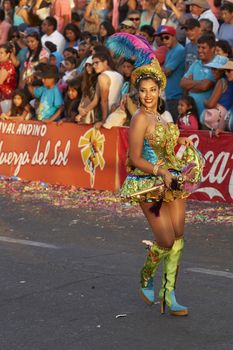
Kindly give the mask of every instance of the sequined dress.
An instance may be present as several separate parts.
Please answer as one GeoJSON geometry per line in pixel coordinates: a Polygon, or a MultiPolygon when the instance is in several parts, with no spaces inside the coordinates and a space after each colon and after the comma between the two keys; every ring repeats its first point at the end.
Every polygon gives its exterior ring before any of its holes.
{"type": "Polygon", "coordinates": [[[199,186],[201,179],[203,167],[203,159],[201,153],[193,146],[186,148],[181,158],[179,158],[175,153],[175,149],[180,133],[176,124],[172,123],[165,124],[158,122],[155,127],[153,134],[145,137],[143,146],[142,157],[154,165],[159,160],[163,161],[164,163],[163,167],[169,170],[174,177],[184,174],[190,166],[194,167],[194,176],[191,183],[185,183],[182,189],[168,189],[164,184],[163,177],[145,173],[138,168],[134,168],[128,165],[128,174],[121,188],[121,198],[137,202],[147,201],[149,202],[162,200],[168,202],[172,201],[178,198],[186,198],[199,186]]]}

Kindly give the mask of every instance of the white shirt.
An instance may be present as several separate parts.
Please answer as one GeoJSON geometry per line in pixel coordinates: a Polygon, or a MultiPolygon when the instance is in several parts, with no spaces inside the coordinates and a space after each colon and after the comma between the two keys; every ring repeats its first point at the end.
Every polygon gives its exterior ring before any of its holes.
{"type": "Polygon", "coordinates": [[[200,21],[202,19],[210,19],[208,20],[212,21],[213,25],[213,31],[215,35],[217,34],[219,26],[219,23],[216,17],[212,11],[211,9],[205,11],[199,16],[198,20],[200,21]]]}
{"type": "Polygon", "coordinates": [[[59,51],[62,55],[64,50],[66,42],[64,36],[56,30],[50,35],[44,34],[41,38],[42,46],[46,48],[45,43],[47,41],[49,41],[53,43],[57,46],[57,51],[59,51]]]}

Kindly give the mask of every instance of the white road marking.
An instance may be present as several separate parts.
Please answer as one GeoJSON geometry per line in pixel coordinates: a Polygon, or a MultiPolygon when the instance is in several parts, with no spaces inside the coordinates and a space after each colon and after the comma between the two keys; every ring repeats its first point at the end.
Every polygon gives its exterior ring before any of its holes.
{"type": "Polygon", "coordinates": [[[233,279],[233,273],[224,271],[213,270],[209,269],[201,268],[188,268],[187,271],[195,272],[205,274],[216,276],[228,278],[233,279]]]}
{"type": "Polygon", "coordinates": [[[17,239],[4,236],[0,236],[0,241],[10,243],[26,245],[38,247],[53,249],[59,249],[59,247],[55,245],[51,244],[49,244],[41,242],[34,241],[21,239],[17,239]]]}

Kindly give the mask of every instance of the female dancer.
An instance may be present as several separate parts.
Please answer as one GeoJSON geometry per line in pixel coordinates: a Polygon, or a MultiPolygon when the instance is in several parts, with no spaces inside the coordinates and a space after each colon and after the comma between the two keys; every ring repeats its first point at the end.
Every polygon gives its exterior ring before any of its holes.
{"type": "Polygon", "coordinates": [[[159,297],[161,304],[161,313],[163,313],[167,304],[172,315],[181,316],[189,314],[187,307],[177,303],[174,290],[177,272],[184,244],[184,239],[185,199],[200,180],[202,168],[202,158],[197,150],[192,146],[192,142],[184,137],[179,137],[178,127],[172,123],[166,123],[158,113],[158,103],[161,90],[165,88],[166,79],[157,62],[137,68],[133,73],[132,78],[139,92],[140,108],[132,119],[129,132],[129,173],[121,190],[122,196],[138,202],[153,231],[155,242],[142,241],[148,245],[148,255],[141,271],[141,295],[146,302],[152,304],[154,300],[153,277],[161,261],[164,260],[164,266],[162,286],[159,292],[159,297]],[[182,159],[178,159],[173,151],[176,144],[187,146],[182,159]]]}

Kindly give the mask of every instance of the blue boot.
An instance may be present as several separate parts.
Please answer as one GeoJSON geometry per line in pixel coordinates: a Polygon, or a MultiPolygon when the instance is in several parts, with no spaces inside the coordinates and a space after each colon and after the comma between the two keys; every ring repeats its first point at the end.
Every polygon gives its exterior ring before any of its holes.
{"type": "Polygon", "coordinates": [[[152,278],[148,281],[147,286],[148,287],[142,288],[140,290],[140,295],[143,300],[148,304],[150,305],[154,304],[155,300],[154,291],[154,287],[153,278],[152,278]]]}

